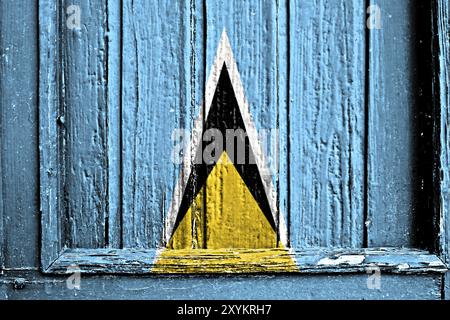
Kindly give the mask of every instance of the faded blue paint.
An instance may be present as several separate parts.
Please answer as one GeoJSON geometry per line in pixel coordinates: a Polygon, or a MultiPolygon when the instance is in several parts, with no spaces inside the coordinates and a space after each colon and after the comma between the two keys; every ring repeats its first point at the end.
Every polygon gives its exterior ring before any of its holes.
{"type": "Polygon", "coordinates": [[[38,172],[38,150],[37,103],[38,72],[37,37],[37,3],[21,3],[13,1],[0,1],[0,8],[0,154],[1,180],[0,211],[0,252],[0,266],[2,258],[6,268],[13,268],[32,267],[38,263],[38,239],[39,218],[38,187],[39,183],[38,172]],[[1,228],[2,222],[5,228],[1,228]]]}
{"type": "Polygon", "coordinates": [[[312,276],[308,275],[292,276],[254,276],[188,277],[138,277],[128,276],[117,277],[105,276],[83,277],[81,283],[81,290],[68,290],[66,286],[66,279],[28,276],[26,286],[21,290],[13,290],[13,279],[7,277],[4,281],[0,276],[0,299],[130,299],[207,300],[220,299],[224,300],[241,299],[305,300],[342,299],[358,300],[381,299],[393,300],[397,299],[426,300],[437,300],[441,298],[440,290],[441,276],[431,275],[412,276],[392,275],[384,275],[381,289],[367,289],[367,274],[345,275],[340,276],[326,275],[312,276]]]}
{"type": "Polygon", "coordinates": [[[364,1],[358,0],[319,1],[314,0],[302,1],[290,1],[289,34],[289,133],[289,157],[286,164],[290,167],[289,184],[290,229],[292,247],[363,247],[364,213],[364,170],[365,108],[364,104],[365,68],[365,28],[364,1]]]}
{"type": "MultiPolygon", "coordinates": [[[[420,218],[432,213],[432,210],[419,207],[417,203],[418,190],[425,185],[419,178],[420,171],[427,169],[417,167],[417,161],[420,153],[417,136],[425,132],[418,132],[418,120],[421,114],[426,112],[426,102],[420,101],[420,96],[428,94],[419,86],[422,76],[419,64],[425,64],[427,61],[419,61],[420,44],[429,39],[419,39],[419,33],[424,26],[418,2],[413,0],[399,1],[379,0],[370,2],[381,7],[381,30],[375,29],[370,31],[368,106],[368,214],[367,221],[368,246],[418,246],[422,239],[417,240],[420,226],[417,221],[424,221],[420,218]]],[[[429,154],[428,163],[434,160],[429,154]]]]}
{"type": "MultiPolygon", "coordinates": [[[[97,228],[109,219],[109,244],[115,248],[121,243],[120,182],[121,165],[125,177],[124,244],[130,246],[155,247],[161,239],[161,224],[168,209],[179,169],[167,163],[156,163],[159,158],[170,159],[172,129],[177,126],[191,128],[203,95],[204,85],[221,31],[227,29],[241,74],[245,91],[258,129],[270,128],[279,121],[281,158],[287,159],[286,138],[290,134],[290,162],[283,160],[280,167],[280,205],[287,208],[289,179],[292,242],[296,246],[362,246],[362,180],[364,167],[361,143],[364,138],[363,96],[364,48],[364,4],[359,1],[312,1],[291,2],[289,11],[285,2],[227,2],[206,1],[206,18],[201,1],[184,1],[175,9],[167,4],[157,8],[146,2],[125,2],[122,9],[113,1],[97,0],[82,8],[87,20],[81,31],[64,30],[67,42],[60,42],[57,32],[57,5],[39,2],[40,30],[36,27],[37,4],[2,0],[0,14],[0,168],[1,176],[0,241],[3,263],[14,272],[0,275],[0,298],[39,298],[71,297],[61,280],[52,276],[44,277],[21,269],[46,267],[56,258],[66,240],[75,237],[78,246],[103,246],[106,242],[106,230],[97,228]],[[71,127],[73,155],[85,161],[88,171],[79,170],[78,180],[71,181],[73,195],[89,177],[95,179],[95,188],[80,192],[86,197],[100,197],[100,206],[85,206],[71,216],[83,215],[84,224],[57,218],[65,211],[58,184],[63,181],[58,151],[59,129],[68,123],[71,127]],[[39,262],[38,168],[41,164],[42,256],[39,262]],[[69,87],[64,102],[72,115],[60,114],[61,74],[69,87]],[[13,289],[13,278],[19,275],[29,281],[23,291],[13,289]],[[122,166],[117,137],[121,131],[125,138],[122,166]],[[119,128],[118,109],[121,103],[126,128],[119,128]],[[75,136],[87,123],[90,131],[81,137],[75,136]],[[59,60],[59,45],[63,49],[64,73],[59,60]],[[130,151],[135,146],[141,148],[137,159],[130,151]],[[122,11],[124,28],[116,27],[122,11]],[[85,148],[82,143],[95,144],[95,149],[85,148]],[[39,91],[40,116],[38,129],[38,85],[39,91]],[[102,25],[107,19],[110,27],[108,32],[102,25]],[[40,53],[39,84],[36,78],[40,53]],[[109,192],[103,183],[108,174],[109,192]],[[139,210],[130,212],[133,202],[139,210]],[[100,125],[92,118],[92,108],[100,125]],[[37,155],[38,147],[41,151],[40,163],[37,155]],[[64,234],[71,227],[74,234],[64,234]],[[133,114],[138,106],[142,113],[133,114]],[[137,193],[130,193],[135,184],[137,193]]],[[[382,292],[366,290],[366,275],[320,276],[285,277],[190,277],[154,278],[99,276],[86,278],[86,289],[79,297],[163,298],[439,298],[442,288],[448,298],[448,275],[443,289],[440,275],[387,276],[382,292]]],[[[371,216],[384,220],[390,212],[389,230],[369,225],[369,244],[409,244],[413,228],[400,225],[405,221],[409,226],[410,189],[395,187],[370,194],[371,216]]],[[[381,116],[391,124],[374,133],[397,138],[386,145],[392,150],[371,157],[396,170],[374,170],[371,175],[394,184],[410,183],[406,176],[410,169],[390,165],[395,160],[412,162],[407,140],[409,125],[396,118],[394,108],[381,116]]],[[[439,0],[441,115],[448,112],[448,0],[439,0]]],[[[444,256],[448,258],[447,161],[447,117],[441,116],[441,161],[444,181],[441,187],[442,222],[445,228],[440,241],[444,256]]],[[[397,19],[380,32],[388,36],[402,29],[400,41],[383,42],[390,52],[373,49],[385,58],[408,49],[408,35],[414,27],[397,19]]],[[[390,86],[383,98],[400,107],[409,106],[410,96],[390,86]]],[[[396,2],[398,16],[408,17],[413,2],[396,2]]],[[[394,83],[389,72],[381,72],[387,85],[394,83]]],[[[368,139],[375,151],[380,140],[368,139]]],[[[386,59],[385,64],[398,62],[409,68],[401,58],[391,62],[386,59]]],[[[373,44],[378,41],[373,30],[373,44]]]]}
{"type": "Polygon", "coordinates": [[[199,101],[202,96],[204,79],[202,54],[193,48],[201,48],[202,40],[202,26],[201,7],[194,2],[184,1],[175,4],[144,1],[142,2],[124,2],[123,15],[123,40],[122,75],[123,79],[122,106],[122,139],[123,219],[123,247],[155,247],[161,245],[164,220],[169,208],[175,186],[179,180],[180,166],[172,163],[172,133],[174,129],[185,129],[191,132],[193,122],[199,112],[199,101]]]}
{"type": "MultiPolygon", "coordinates": [[[[438,56],[439,60],[439,69],[437,83],[439,86],[439,99],[437,99],[440,112],[439,135],[438,140],[441,148],[439,156],[440,158],[440,171],[438,175],[440,183],[440,209],[440,220],[441,230],[439,247],[442,255],[446,263],[450,266],[450,170],[450,132],[449,128],[450,122],[450,45],[449,41],[450,27],[450,2],[446,0],[439,0],[438,5],[436,9],[438,33],[439,52],[438,56]]],[[[450,299],[450,274],[448,274],[446,282],[447,284],[446,290],[448,299],[450,299]]]]}
{"type": "Polygon", "coordinates": [[[249,105],[249,110],[258,133],[263,150],[273,176],[272,181],[278,196],[279,210],[278,214],[283,214],[284,221],[288,222],[288,192],[287,137],[288,120],[287,85],[288,56],[287,21],[287,6],[282,2],[266,1],[254,2],[232,1],[206,1],[206,18],[208,22],[207,32],[207,72],[209,72],[215,57],[218,41],[223,30],[227,32],[242,82],[244,93],[249,105]]]}

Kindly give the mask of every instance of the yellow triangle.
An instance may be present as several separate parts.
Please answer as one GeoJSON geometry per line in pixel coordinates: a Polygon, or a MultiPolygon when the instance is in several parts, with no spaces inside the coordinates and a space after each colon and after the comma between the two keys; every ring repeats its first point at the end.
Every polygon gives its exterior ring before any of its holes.
{"type": "Polygon", "coordinates": [[[294,262],[286,249],[279,242],[277,247],[277,235],[225,151],[208,177],[204,186],[200,191],[186,214],[171,237],[166,249],[159,257],[153,272],[165,273],[176,272],[197,273],[201,264],[201,272],[247,272],[251,271],[256,272],[273,271],[274,266],[284,272],[291,272],[297,270],[294,262]],[[224,270],[218,270],[217,266],[224,266],[224,270]]]}
{"type": "Polygon", "coordinates": [[[223,152],[219,160],[208,177],[206,183],[206,194],[205,196],[204,188],[200,191],[195,200],[173,235],[169,244],[169,248],[176,249],[205,248],[204,234],[206,228],[206,249],[243,248],[250,249],[277,248],[277,235],[231,161],[226,152],[223,152]],[[204,216],[203,199],[206,197],[206,220],[204,216]],[[205,219],[208,227],[204,228],[205,219]]]}

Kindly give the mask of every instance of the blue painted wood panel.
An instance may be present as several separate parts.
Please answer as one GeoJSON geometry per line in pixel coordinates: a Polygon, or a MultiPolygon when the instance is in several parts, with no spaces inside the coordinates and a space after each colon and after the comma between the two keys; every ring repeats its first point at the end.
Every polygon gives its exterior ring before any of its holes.
{"type": "Polygon", "coordinates": [[[38,157],[37,102],[38,71],[37,38],[37,2],[30,3],[11,1],[1,1],[0,6],[0,152],[1,181],[0,212],[0,247],[3,243],[0,263],[9,268],[25,268],[35,266],[39,260],[37,256],[39,241],[38,231],[39,225],[39,205],[38,198],[39,192],[38,157]]]}
{"type": "Polygon", "coordinates": [[[137,277],[127,276],[119,277],[103,276],[86,277],[81,279],[81,290],[68,290],[64,279],[57,279],[26,274],[27,282],[22,289],[13,289],[14,276],[0,278],[0,299],[28,299],[117,299],[122,300],[132,299],[145,300],[149,299],[188,300],[208,300],[215,299],[230,300],[234,299],[313,300],[346,299],[355,300],[395,300],[399,299],[414,300],[439,300],[441,296],[441,276],[431,275],[383,275],[381,289],[370,290],[367,286],[367,275],[344,275],[340,276],[326,275],[312,276],[308,275],[294,276],[259,276],[219,277],[215,276],[207,277],[137,277]]]}
{"type": "Polygon", "coordinates": [[[64,216],[61,212],[61,190],[63,172],[60,172],[60,152],[59,125],[62,121],[58,121],[59,111],[61,75],[60,69],[62,64],[59,47],[59,30],[57,22],[62,9],[57,3],[40,3],[38,8],[39,26],[39,46],[36,50],[39,57],[39,73],[38,86],[39,100],[38,104],[39,112],[39,178],[40,182],[39,197],[41,220],[41,248],[45,248],[40,253],[40,264],[36,266],[45,269],[53,263],[60,253],[63,246],[62,231],[64,216]]]}
{"type": "Polygon", "coordinates": [[[364,161],[365,121],[364,91],[365,83],[365,42],[364,13],[365,9],[363,1],[290,1],[289,36],[289,100],[288,119],[289,157],[284,161],[289,168],[289,197],[291,241],[293,246],[300,247],[328,246],[359,247],[363,246],[364,216],[364,161]]]}
{"type": "Polygon", "coordinates": [[[427,95],[426,89],[421,86],[421,82],[426,77],[420,69],[432,69],[420,51],[431,50],[431,44],[427,45],[432,33],[426,34],[427,25],[423,23],[431,19],[430,8],[424,7],[417,1],[387,1],[371,1],[372,5],[377,5],[381,13],[381,29],[373,29],[369,31],[369,43],[368,106],[368,215],[366,223],[368,231],[368,246],[422,246],[431,236],[423,231],[430,223],[432,212],[430,202],[424,206],[420,201],[422,191],[428,187],[429,180],[425,176],[433,158],[430,154],[421,164],[421,138],[429,136],[418,121],[425,122],[432,116],[427,109],[428,102],[420,97],[427,95]]]}
{"type": "MultiPolygon", "coordinates": [[[[74,292],[66,289],[63,280],[22,270],[50,265],[64,244],[87,247],[112,246],[157,246],[161,231],[158,227],[169,204],[168,194],[154,190],[160,181],[169,193],[176,182],[177,168],[164,168],[151,179],[142,174],[144,168],[160,168],[150,155],[139,154],[137,198],[153,194],[157,200],[146,202],[138,213],[122,211],[121,189],[122,173],[133,168],[131,153],[121,154],[120,135],[133,136],[132,123],[136,124],[136,141],[147,148],[156,137],[153,119],[171,119],[171,125],[190,126],[202,99],[204,82],[222,23],[239,37],[231,39],[237,56],[254,58],[256,64],[269,63],[258,70],[250,63],[237,61],[243,73],[244,86],[252,108],[256,111],[257,127],[270,127],[277,117],[280,124],[289,122],[289,126],[280,126],[281,157],[286,160],[289,152],[291,168],[280,166],[279,185],[281,190],[280,195],[280,208],[302,208],[297,217],[291,210],[291,238],[295,246],[361,246],[363,228],[353,228],[362,222],[360,166],[361,122],[367,120],[357,112],[364,95],[359,85],[365,62],[359,54],[366,49],[360,32],[364,27],[365,7],[353,1],[340,2],[338,9],[347,14],[345,20],[329,10],[335,3],[308,1],[287,4],[281,0],[277,5],[267,2],[257,3],[223,3],[229,16],[211,17],[215,23],[208,24],[208,15],[219,12],[219,3],[195,1],[179,3],[176,13],[161,9],[152,10],[152,4],[135,1],[135,9],[128,0],[122,9],[116,1],[82,3],[85,20],[81,31],[60,30],[64,9],[55,3],[38,3],[3,1],[0,5],[0,232],[1,261],[13,272],[0,275],[0,298],[70,297],[74,292]],[[71,133],[69,150],[75,158],[92,166],[85,177],[76,170],[70,173],[73,194],[78,197],[90,197],[92,212],[86,207],[67,216],[63,185],[65,169],[59,142],[66,124],[71,133]],[[162,37],[156,10],[167,13],[164,21],[176,21],[167,30],[173,31],[172,40],[162,37]],[[178,104],[177,121],[164,109],[156,114],[150,97],[158,99],[158,104],[178,104]],[[341,144],[318,140],[318,147],[308,142],[335,131],[341,144]],[[41,231],[45,246],[39,261],[39,203],[42,211],[41,231]],[[329,103],[336,103],[347,122],[339,119],[336,110],[321,110],[329,103]],[[13,288],[14,280],[19,277],[27,279],[24,291],[13,288]],[[139,119],[132,112],[137,106],[133,101],[138,101],[147,118],[139,119]],[[64,108],[60,108],[60,89],[69,85],[64,108]],[[152,75],[164,72],[172,79],[159,84],[152,75]],[[340,53],[341,59],[331,65],[330,49],[340,53]],[[315,199],[312,187],[318,188],[322,183],[328,186],[315,199]],[[265,102],[271,107],[269,115],[256,107],[265,102]],[[333,223],[340,212],[347,212],[343,223],[333,223]],[[299,132],[289,140],[290,149],[285,151],[287,133],[299,132]],[[122,132],[121,121],[126,118],[130,125],[127,132],[122,132]],[[178,97],[167,96],[163,87],[178,92],[178,97]],[[261,25],[267,33],[259,34],[251,22],[261,25]],[[146,58],[159,53],[167,53],[162,60],[146,58]],[[144,15],[149,13],[156,29],[152,29],[144,15]],[[74,136],[78,126],[84,129],[78,141],[74,136]],[[132,226],[132,219],[145,221],[144,225],[132,226]],[[258,81],[258,72],[267,76],[267,82],[258,81]],[[167,47],[178,53],[174,56],[162,50],[167,47]],[[233,30],[233,22],[239,18],[240,27],[233,30]],[[42,190],[39,202],[39,164],[42,190]],[[307,109],[312,101],[317,113],[307,109]],[[98,198],[105,202],[98,207],[94,206],[98,198]],[[239,39],[241,33],[254,40],[239,39]],[[38,81],[38,58],[40,54],[40,76],[38,81]],[[127,227],[122,236],[122,218],[127,227]],[[343,161],[322,161],[331,157],[343,161]],[[65,34],[64,41],[59,41],[59,33],[65,34]],[[269,48],[257,47],[260,41],[269,48]],[[36,24],[39,11],[40,30],[36,24]],[[332,206],[332,211],[318,210],[332,206]],[[60,51],[66,60],[61,64],[60,51]],[[262,52],[260,56],[246,50],[262,52]],[[331,148],[322,151],[321,144],[331,148]]],[[[448,275],[443,288],[441,275],[386,276],[386,285],[382,291],[367,291],[365,274],[342,276],[256,277],[171,278],[98,276],[87,278],[83,298],[115,297],[120,298],[222,298],[224,292],[233,292],[240,297],[327,298],[439,298],[442,291],[448,296],[448,275]],[[198,286],[197,296],[176,288],[198,286]],[[248,284],[249,291],[242,290],[242,283],[248,284]],[[286,291],[277,291],[281,284],[286,291]]],[[[410,161],[408,145],[403,143],[408,125],[393,116],[397,110],[379,106],[385,109],[371,109],[369,125],[380,127],[369,130],[379,138],[368,139],[373,148],[379,148],[381,139],[388,139],[386,155],[378,150],[379,159],[372,157],[372,178],[374,182],[369,215],[379,226],[369,225],[369,245],[386,244],[410,245],[413,231],[408,214],[411,181],[396,180],[397,175],[380,166],[390,166],[394,158],[410,161]],[[390,182],[397,202],[389,203],[385,190],[375,189],[378,180],[390,182]],[[383,210],[385,206],[397,209],[390,211],[389,234],[381,228],[381,221],[388,219],[383,210]]],[[[447,258],[448,219],[446,182],[448,85],[448,0],[438,0],[438,26],[440,57],[441,159],[443,179],[441,193],[441,253],[447,258]]],[[[410,23],[389,21],[378,51],[388,66],[393,50],[386,52],[386,47],[408,50],[408,28],[413,29],[410,23]],[[406,42],[394,41],[393,30],[398,27],[406,42]]],[[[392,68],[390,74],[385,68],[378,73],[371,69],[372,78],[381,77],[385,86],[383,94],[408,103],[407,94],[394,86],[388,87],[399,68],[392,68]]],[[[399,16],[412,17],[409,8],[395,11],[399,16]]],[[[130,181],[123,190],[131,193],[134,177],[130,181]]],[[[169,129],[164,127],[162,132],[170,142],[169,129]]],[[[372,30],[371,39],[382,38],[372,30]]],[[[392,166],[400,172],[411,169],[392,166]]],[[[381,9],[395,5],[385,2],[381,9]]],[[[127,197],[127,206],[135,200],[127,197]]],[[[413,2],[400,2],[412,6],[413,2]]]]}
{"type": "MultiPolygon", "coordinates": [[[[401,233],[391,233],[396,241],[376,242],[384,231],[372,229],[388,212],[401,220],[406,211],[376,210],[376,203],[385,203],[384,196],[377,194],[376,179],[389,179],[382,159],[375,165],[377,150],[388,150],[383,139],[395,126],[378,130],[377,109],[372,100],[365,101],[365,85],[369,83],[369,90],[377,90],[379,83],[392,80],[389,75],[373,71],[379,65],[371,57],[366,61],[365,7],[359,2],[341,2],[337,10],[313,0],[299,3],[241,2],[209,1],[203,4],[192,1],[180,2],[177,8],[149,3],[99,4],[92,3],[83,12],[97,8],[104,18],[88,18],[84,38],[81,31],[65,31],[63,82],[68,88],[63,93],[64,136],[63,155],[66,167],[61,169],[68,172],[64,183],[68,206],[59,210],[67,210],[68,242],[70,246],[155,247],[161,244],[163,225],[180,171],[178,166],[171,163],[172,131],[180,127],[189,131],[202,103],[205,79],[211,67],[221,33],[225,28],[231,41],[256,129],[279,129],[280,135],[277,141],[279,166],[273,180],[278,192],[279,207],[288,222],[291,244],[296,247],[334,246],[361,247],[365,242],[364,235],[367,224],[369,245],[397,243],[398,239],[412,233],[413,225],[406,220],[401,233]],[[364,221],[366,156],[373,162],[368,175],[368,221],[364,221]],[[78,98],[85,88],[94,96],[86,95],[95,113],[83,111],[78,98]],[[105,21],[112,28],[102,36],[91,29],[99,23],[103,29],[105,21]],[[367,62],[374,77],[367,79],[364,71],[367,62]],[[95,62],[85,66],[87,57],[95,56],[95,62]],[[78,66],[95,68],[86,74],[78,66]],[[365,119],[367,101],[370,119],[365,119]],[[96,70],[98,64],[107,70],[96,70]],[[121,24],[121,28],[114,27],[115,22],[121,24]],[[382,74],[381,82],[375,77],[382,74]]],[[[389,32],[399,29],[407,36],[398,45],[412,46],[407,24],[386,26],[386,31],[373,30],[368,44],[379,50],[381,59],[390,52],[376,47],[380,43],[390,50],[394,47],[377,40],[383,33],[390,42],[389,32]]],[[[408,21],[413,18],[410,2],[393,6],[408,21]]],[[[405,143],[403,151],[391,154],[413,159],[412,146],[405,143]]],[[[397,200],[412,205],[411,194],[403,193],[397,200]]],[[[414,128],[406,125],[401,133],[408,139],[414,128]]],[[[395,183],[401,184],[406,178],[400,173],[395,183]]],[[[394,104],[394,91],[388,100],[394,104]]],[[[413,107],[406,114],[412,117],[413,107]]]]}
{"type": "MultiPolygon", "coordinates": [[[[445,0],[439,0],[435,9],[436,20],[435,31],[437,38],[437,46],[438,52],[437,56],[439,65],[436,74],[436,87],[438,96],[436,98],[438,111],[440,115],[440,121],[437,125],[438,129],[438,139],[440,147],[439,160],[440,167],[439,178],[440,186],[439,191],[440,217],[439,215],[440,231],[439,246],[440,252],[447,264],[450,264],[450,181],[450,134],[449,130],[450,118],[450,48],[449,40],[450,28],[450,3],[445,0]]],[[[447,298],[450,299],[449,284],[450,282],[449,275],[447,275],[447,298]]]]}
{"type": "Polygon", "coordinates": [[[281,134],[286,134],[279,129],[285,127],[286,121],[286,83],[287,65],[281,54],[286,54],[286,36],[279,30],[282,25],[286,26],[285,3],[278,3],[271,1],[215,1],[206,1],[206,66],[206,71],[207,76],[211,72],[220,38],[223,31],[227,33],[242,83],[245,97],[249,105],[249,111],[256,129],[261,146],[271,174],[274,188],[278,190],[279,206],[276,216],[284,214],[284,221],[287,221],[287,210],[286,203],[281,200],[286,198],[286,161],[280,152],[285,146],[280,144],[281,134]]]}
{"type": "Polygon", "coordinates": [[[153,248],[161,245],[164,222],[172,199],[175,186],[179,181],[180,166],[172,161],[173,144],[172,135],[175,129],[185,129],[190,135],[194,121],[198,114],[203,93],[204,73],[204,65],[201,47],[203,43],[202,26],[202,7],[194,1],[166,2],[159,3],[147,1],[137,2],[123,2],[122,93],[122,124],[122,199],[123,247],[134,247],[153,248]]]}
{"type": "Polygon", "coordinates": [[[121,163],[122,159],[121,155],[122,137],[121,123],[122,119],[121,113],[122,67],[122,12],[121,1],[107,1],[107,9],[106,22],[108,30],[106,34],[107,76],[107,116],[108,120],[107,155],[107,199],[106,210],[105,233],[107,235],[105,240],[108,247],[118,248],[122,246],[122,170],[121,163]]]}
{"type": "MultiPolygon", "coordinates": [[[[105,226],[108,195],[108,151],[107,74],[106,27],[105,23],[107,11],[105,0],[92,1],[79,3],[80,13],[82,17],[82,27],[73,29],[66,27],[62,28],[64,43],[62,50],[63,59],[62,78],[64,89],[62,96],[64,102],[59,113],[59,119],[64,118],[61,128],[64,139],[62,147],[63,151],[65,177],[64,188],[65,206],[63,210],[67,216],[67,243],[73,247],[104,247],[106,243],[105,226]]],[[[63,1],[63,8],[67,8],[71,3],[63,1]]]]}

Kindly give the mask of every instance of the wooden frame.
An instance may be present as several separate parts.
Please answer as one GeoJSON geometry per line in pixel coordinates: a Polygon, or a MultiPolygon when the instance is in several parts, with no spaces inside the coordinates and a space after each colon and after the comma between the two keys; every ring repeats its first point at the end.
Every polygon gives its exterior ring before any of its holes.
{"type": "Polygon", "coordinates": [[[0,138],[0,269],[1,271],[4,267],[4,251],[3,253],[4,247],[4,226],[3,228],[4,223],[3,218],[4,220],[3,211],[4,210],[3,203],[3,192],[2,165],[2,142],[0,138]]]}
{"type": "Polygon", "coordinates": [[[448,128],[450,121],[450,115],[449,111],[450,105],[450,46],[448,40],[448,36],[450,32],[450,3],[446,0],[436,0],[434,8],[434,15],[435,19],[433,27],[435,36],[434,42],[435,54],[434,52],[435,78],[434,89],[435,105],[438,116],[435,123],[436,136],[435,137],[435,142],[438,148],[435,152],[438,158],[438,171],[435,175],[439,202],[438,201],[439,223],[439,250],[440,256],[449,266],[450,262],[450,217],[449,206],[450,176],[449,172],[450,164],[450,151],[449,147],[450,135],[448,128]]]}
{"type": "MultiPolygon", "coordinates": [[[[157,274],[184,274],[186,269],[195,274],[210,273],[210,271],[203,271],[204,260],[210,267],[213,260],[213,268],[217,269],[217,273],[247,274],[272,273],[297,273],[306,274],[329,273],[353,273],[358,272],[365,273],[370,268],[378,267],[380,271],[400,274],[423,273],[444,273],[447,269],[445,264],[436,256],[425,251],[410,249],[381,248],[377,249],[347,250],[343,249],[330,250],[320,249],[311,249],[299,251],[291,251],[288,255],[292,257],[297,261],[298,271],[286,271],[287,264],[279,263],[251,263],[245,262],[246,255],[253,255],[257,250],[249,250],[243,253],[237,253],[232,250],[201,250],[195,255],[183,256],[183,251],[173,250],[173,256],[179,261],[175,264],[160,260],[156,265],[155,260],[159,250],[109,249],[68,249],[55,261],[47,271],[58,274],[65,274],[70,265],[77,264],[83,273],[144,274],[152,273],[157,274]],[[228,263],[230,260],[243,262],[231,265],[228,263]],[[192,264],[192,260],[200,261],[200,263],[192,264]]],[[[284,252],[280,251],[280,258],[284,252]]]]}
{"type": "MultiPolygon", "coordinates": [[[[159,250],[109,249],[67,249],[63,241],[63,230],[59,214],[62,204],[59,196],[63,183],[61,176],[61,142],[59,138],[61,124],[65,121],[59,117],[60,108],[64,103],[61,91],[62,73],[60,61],[62,47],[65,43],[61,41],[62,12],[58,3],[49,3],[42,1],[39,6],[40,31],[39,29],[40,71],[39,87],[40,129],[39,135],[40,145],[41,221],[41,267],[43,272],[57,274],[66,273],[68,267],[76,263],[84,273],[150,274],[155,265],[154,260],[159,250]]],[[[404,273],[443,273],[448,270],[442,259],[449,264],[449,215],[447,211],[449,175],[445,173],[440,191],[441,234],[440,241],[440,256],[419,250],[394,248],[333,250],[291,250],[290,255],[296,258],[300,273],[344,273],[365,272],[367,267],[378,266],[383,272],[404,273]]],[[[446,131],[449,101],[448,89],[449,77],[448,67],[449,61],[449,49],[445,37],[448,32],[448,0],[436,0],[436,14],[437,36],[439,40],[440,67],[437,80],[440,88],[440,139],[441,147],[440,162],[441,168],[448,168],[446,143],[450,137],[445,135],[446,131]]],[[[245,253],[235,253],[231,251],[219,251],[207,253],[214,256],[217,272],[249,273],[260,272],[259,266],[237,264],[225,269],[221,261],[224,256],[245,260],[245,253]]],[[[166,266],[169,273],[182,273],[185,265],[180,258],[180,264],[166,266]]],[[[283,264],[265,265],[269,273],[284,273],[283,264]]],[[[200,260],[204,256],[201,252],[198,257],[200,260]]],[[[200,265],[197,271],[202,272],[200,265]]]]}

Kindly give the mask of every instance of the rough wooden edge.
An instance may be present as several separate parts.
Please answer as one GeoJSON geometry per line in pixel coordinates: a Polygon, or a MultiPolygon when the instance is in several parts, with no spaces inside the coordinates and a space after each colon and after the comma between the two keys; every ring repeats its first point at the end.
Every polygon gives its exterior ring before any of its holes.
{"type": "Polygon", "coordinates": [[[450,300],[450,271],[447,271],[443,278],[442,285],[443,286],[441,292],[442,300],[450,300]]]}
{"type": "Polygon", "coordinates": [[[381,274],[379,287],[373,287],[370,276],[366,274],[300,274],[272,276],[268,275],[239,275],[233,276],[227,275],[205,276],[153,275],[137,277],[133,275],[105,276],[80,275],[80,290],[69,290],[67,285],[68,275],[55,277],[42,274],[33,270],[28,271],[18,270],[7,270],[0,278],[0,300],[27,300],[44,299],[57,300],[61,299],[90,300],[106,299],[121,300],[139,299],[148,300],[154,299],[161,300],[245,300],[250,299],[263,300],[267,299],[272,300],[340,300],[344,299],[359,300],[404,300],[408,299],[419,300],[441,300],[441,274],[406,275],[402,274],[381,274]]]}
{"type": "Polygon", "coordinates": [[[39,26],[39,96],[38,100],[39,112],[39,147],[40,181],[41,243],[41,267],[44,271],[56,260],[62,249],[60,226],[58,214],[58,203],[59,173],[60,165],[58,161],[58,125],[62,125],[65,119],[58,119],[60,102],[60,82],[61,64],[59,60],[59,49],[61,40],[59,34],[59,22],[60,7],[58,2],[50,2],[41,0],[39,4],[38,12],[39,26]]]}
{"type": "Polygon", "coordinates": [[[435,96],[437,100],[435,104],[438,109],[437,129],[438,131],[439,153],[438,166],[440,170],[438,177],[440,180],[439,191],[439,208],[440,214],[439,229],[439,247],[440,255],[448,265],[450,262],[450,247],[449,243],[450,237],[450,214],[449,210],[450,180],[450,175],[449,171],[450,165],[450,149],[449,140],[450,136],[449,132],[450,116],[449,110],[450,104],[450,46],[449,42],[450,26],[450,6],[448,0],[435,0],[434,24],[436,41],[434,57],[436,60],[435,96]]]}
{"type": "Polygon", "coordinates": [[[198,250],[198,254],[188,254],[184,251],[174,252],[171,256],[180,259],[179,263],[174,264],[172,259],[166,264],[163,259],[157,260],[162,250],[112,249],[67,249],[45,272],[52,274],[66,274],[70,266],[79,268],[81,273],[90,274],[152,274],[157,273],[184,274],[188,273],[219,274],[267,274],[292,273],[296,274],[351,273],[366,273],[372,268],[379,268],[380,272],[402,274],[446,273],[447,269],[446,265],[435,255],[421,250],[397,248],[380,248],[378,249],[338,249],[334,250],[318,249],[313,249],[290,251],[279,249],[274,259],[262,262],[249,263],[245,256],[263,252],[264,250],[204,250],[198,250]],[[292,257],[297,263],[297,269],[293,270],[287,262],[286,257],[292,257]],[[200,260],[207,262],[208,267],[206,272],[203,264],[200,260]],[[158,270],[153,271],[157,264],[158,270]],[[231,264],[225,261],[234,261],[231,264]],[[239,263],[240,260],[248,262],[239,263]],[[262,272],[262,268],[268,271],[262,272]]]}
{"type": "MultiPolygon", "coordinates": [[[[2,162],[2,139],[0,139],[0,272],[4,267],[4,248],[5,250],[4,243],[4,228],[3,223],[4,225],[3,218],[3,189],[2,185],[3,183],[2,162]]],[[[2,127],[2,122],[3,120],[0,114],[0,131],[2,127]]],[[[0,95],[4,94],[0,90],[0,95]]],[[[1,135],[1,130],[0,133],[1,135]]]]}

